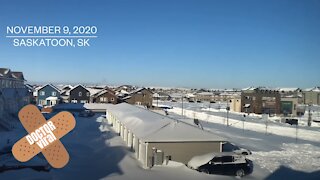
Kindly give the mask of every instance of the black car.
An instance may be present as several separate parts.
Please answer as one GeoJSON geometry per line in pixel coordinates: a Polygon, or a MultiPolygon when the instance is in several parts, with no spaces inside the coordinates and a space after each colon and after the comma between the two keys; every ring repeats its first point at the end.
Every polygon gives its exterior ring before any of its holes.
{"type": "Polygon", "coordinates": [[[200,156],[196,156],[191,159],[188,164],[188,167],[208,174],[232,175],[235,176],[242,177],[246,175],[251,174],[253,171],[253,164],[251,160],[245,158],[245,156],[232,153],[221,153],[217,154],[209,153],[211,154],[207,154],[200,156]]]}
{"type": "Polygon", "coordinates": [[[95,115],[95,113],[93,111],[89,110],[83,110],[85,111],[81,111],[79,114],[79,117],[91,117],[95,115]]]}

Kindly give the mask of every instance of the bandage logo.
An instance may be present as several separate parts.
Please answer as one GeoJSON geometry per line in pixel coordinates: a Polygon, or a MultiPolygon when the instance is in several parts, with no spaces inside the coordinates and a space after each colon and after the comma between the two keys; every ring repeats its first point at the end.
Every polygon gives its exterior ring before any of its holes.
{"type": "Polygon", "coordinates": [[[50,165],[55,168],[62,168],[68,163],[69,159],[69,155],[67,151],[64,146],[59,139],[61,138],[73,129],[74,129],[76,123],[75,119],[71,113],[67,112],[61,112],[56,115],[47,121],[37,107],[33,105],[28,105],[20,110],[19,114],[19,118],[23,126],[29,134],[24,137],[14,144],[12,151],[13,154],[16,159],[21,162],[25,162],[31,159],[39,153],[42,152],[42,153],[50,165]]]}

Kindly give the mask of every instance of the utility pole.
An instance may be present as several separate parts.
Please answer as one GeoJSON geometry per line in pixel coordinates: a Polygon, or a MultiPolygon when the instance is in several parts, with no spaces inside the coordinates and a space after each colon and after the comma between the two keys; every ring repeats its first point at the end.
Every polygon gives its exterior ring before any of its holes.
{"type": "Polygon", "coordinates": [[[183,102],[183,94],[182,97],[182,117],[183,115],[183,107],[184,109],[183,102]]]}
{"type": "Polygon", "coordinates": [[[242,120],[243,124],[243,134],[244,132],[244,123],[246,116],[244,113],[243,118],[243,122],[242,120]]]}
{"type": "Polygon", "coordinates": [[[311,127],[312,116],[311,109],[311,104],[309,104],[308,107],[308,126],[311,127]]]}
{"type": "Polygon", "coordinates": [[[159,100],[159,94],[157,92],[157,108],[159,108],[158,102],[159,100]]]}
{"type": "Polygon", "coordinates": [[[227,114],[227,126],[229,126],[229,112],[230,108],[229,105],[229,100],[227,100],[227,108],[226,106],[227,114]]]}

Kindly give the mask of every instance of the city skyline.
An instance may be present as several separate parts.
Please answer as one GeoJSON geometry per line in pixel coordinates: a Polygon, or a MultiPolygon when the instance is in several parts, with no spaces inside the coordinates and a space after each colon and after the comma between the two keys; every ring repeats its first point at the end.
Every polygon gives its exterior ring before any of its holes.
{"type": "Polygon", "coordinates": [[[53,2],[12,0],[0,2],[0,25],[1,29],[0,54],[1,67],[22,71],[29,82],[78,83],[107,84],[115,85],[130,84],[142,86],[176,87],[199,88],[243,88],[251,86],[286,87],[310,88],[319,85],[320,50],[320,20],[320,1],[253,1],[249,0],[239,1],[174,1],[95,1],[63,1],[59,0],[53,2]],[[5,39],[6,33],[6,26],[14,25],[24,26],[33,25],[37,26],[48,25],[93,25],[98,27],[98,38],[92,40],[90,47],[12,47],[10,39],[5,39]]]}

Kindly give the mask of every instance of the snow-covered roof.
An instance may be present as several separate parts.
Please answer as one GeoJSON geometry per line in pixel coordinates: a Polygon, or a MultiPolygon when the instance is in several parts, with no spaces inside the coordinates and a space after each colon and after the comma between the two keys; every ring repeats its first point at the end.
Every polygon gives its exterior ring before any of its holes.
{"type": "Polygon", "coordinates": [[[243,88],[242,91],[253,90],[258,89],[254,87],[246,87],[248,88],[243,88]]]}
{"type": "Polygon", "coordinates": [[[101,110],[106,110],[108,106],[107,104],[103,103],[85,103],[83,107],[87,109],[94,110],[98,109],[101,110]]]}
{"type": "Polygon", "coordinates": [[[314,92],[320,92],[320,87],[314,87],[312,88],[308,88],[303,91],[314,92]]]}
{"type": "Polygon", "coordinates": [[[140,139],[146,142],[162,142],[181,141],[185,142],[189,141],[225,141],[224,139],[216,135],[206,131],[201,130],[194,126],[187,124],[183,122],[172,119],[154,112],[125,103],[114,105],[107,105],[107,111],[113,114],[123,124],[140,139]]]}
{"type": "Polygon", "coordinates": [[[163,127],[159,129],[155,132],[144,138],[145,141],[152,142],[188,142],[207,141],[226,141],[223,138],[211,133],[207,131],[202,130],[197,127],[194,126],[181,121],[170,119],[171,121],[170,123],[163,127]]]}
{"type": "Polygon", "coordinates": [[[10,69],[6,68],[0,68],[0,75],[1,77],[5,77],[10,74],[10,69]]]}
{"type": "Polygon", "coordinates": [[[97,93],[92,95],[93,96],[97,97],[106,93],[108,93],[114,95],[114,93],[109,89],[103,89],[105,90],[101,90],[101,91],[97,93]]]}
{"type": "Polygon", "coordinates": [[[151,92],[149,93],[153,93],[151,91],[147,89],[143,87],[141,88],[139,88],[132,91],[127,94],[134,94],[139,92],[143,90],[146,90],[151,92]]]}
{"type": "Polygon", "coordinates": [[[297,91],[300,89],[298,88],[278,88],[278,91],[283,92],[292,92],[297,91]]]}
{"type": "Polygon", "coordinates": [[[22,72],[11,72],[12,77],[19,80],[25,80],[22,72]]]}
{"type": "Polygon", "coordinates": [[[175,98],[183,98],[181,97],[186,95],[179,93],[171,93],[170,95],[169,93],[170,97],[175,98]]]}
{"type": "MultiPolygon", "coordinates": [[[[87,88],[80,84],[77,85],[70,89],[70,91],[71,91],[78,87],[81,87],[87,90],[87,88]]],[[[89,90],[89,92],[90,92],[90,91],[89,90]]]]}
{"type": "Polygon", "coordinates": [[[95,94],[100,92],[102,89],[93,88],[89,87],[85,88],[90,92],[90,96],[96,95],[95,94]]]}
{"type": "Polygon", "coordinates": [[[38,89],[38,91],[47,86],[50,86],[57,91],[60,92],[60,89],[55,86],[52,84],[47,84],[38,89]]]}
{"type": "Polygon", "coordinates": [[[196,95],[207,96],[212,96],[215,94],[211,92],[198,92],[200,93],[196,93],[196,95]]]}

